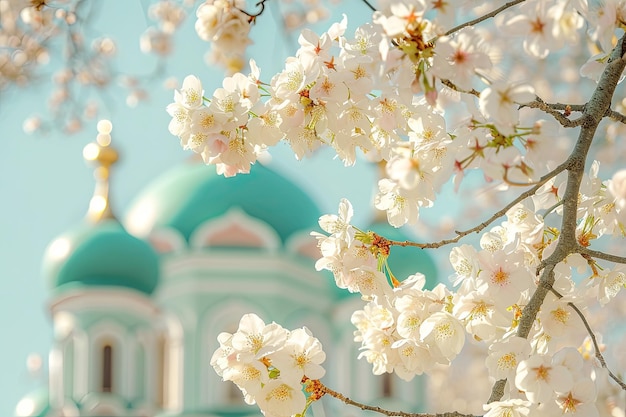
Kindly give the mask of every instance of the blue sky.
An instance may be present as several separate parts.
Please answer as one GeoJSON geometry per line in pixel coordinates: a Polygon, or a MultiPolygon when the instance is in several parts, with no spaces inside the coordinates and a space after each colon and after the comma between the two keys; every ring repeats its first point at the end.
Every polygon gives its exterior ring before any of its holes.
{"type": "MultiPolygon", "coordinates": [[[[48,242],[82,220],[94,187],[92,171],[82,159],[82,148],[96,137],[96,119],[75,136],[58,133],[26,135],[22,129],[22,121],[33,113],[46,114],[50,72],[46,70],[39,83],[0,93],[0,139],[4,148],[0,154],[2,202],[0,206],[0,328],[2,332],[0,350],[0,416],[10,416],[21,396],[45,383],[44,375],[29,375],[25,361],[31,352],[46,357],[52,338],[51,323],[47,312],[48,288],[40,273],[42,256],[48,242]]],[[[108,106],[100,115],[113,121],[113,143],[122,157],[113,174],[112,203],[115,211],[121,218],[135,195],[153,179],[190,156],[167,131],[169,119],[164,107],[173,100],[172,92],[165,90],[158,82],[151,85],[149,102],[130,110],[125,104],[125,95],[117,87],[108,97],[108,106]]],[[[374,185],[375,171],[363,161],[354,169],[347,169],[328,152],[323,152],[312,160],[297,163],[285,145],[274,151],[274,166],[311,192],[326,212],[335,212],[340,197],[349,197],[357,209],[357,221],[367,221],[371,212],[368,205],[374,185]]],[[[117,71],[145,75],[154,67],[155,60],[139,51],[139,37],[147,26],[145,1],[109,0],[100,4],[96,19],[89,23],[88,33],[112,36],[119,44],[115,64],[117,71]]],[[[192,72],[201,78],[209,92],[221,85],[220,70],[208,68],[203,59],[208,46],[197,38],[193,30],[194,15],[189,17],[177,35],[175,55],[169,61],[165,75],[182,78],[192,72]]],[[[280,69],[287,54],[294,54],[297,38],[285,39],[271,20],[271,15],[265,14],[253,31],[256,44],[251,50],[266,78],[280,69]]],[[[359,0],[344,1],[343,8],[365,20],[369,12],[359,0]]]]}

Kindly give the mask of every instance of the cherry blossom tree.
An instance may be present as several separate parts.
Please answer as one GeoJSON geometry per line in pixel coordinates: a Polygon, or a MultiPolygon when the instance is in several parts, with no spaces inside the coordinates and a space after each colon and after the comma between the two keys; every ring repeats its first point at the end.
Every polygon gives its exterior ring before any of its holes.
{"type": "MultiPolygon", "coordinates": [[[[363,306],[352,314],[355,342],[360,345],[359,358],[371,364],[373,375],[392,373],[407,381],[449,365],[471,345],[483,348],[477,360],[490,376],[490,395],[480,400],[484,416],[624,416],[626,386],[620,364],[605,360],[604,351],[624,351],[624,345],[604,346],[593,317],[616,318],[626,282],[626,258],[623,254],[626,218],[626,181],[624,133],[626,99],[621,83],[626,65],[626,0],[512,0],[507,2],[456,0],[362,0],[359,5],[372,13],[370,21],[349,32],[349,14],[320,33],[303,27],[295,50],[278,73],[265,76],[252,58],[243,72],[253,25],[262,25],[268,0],[260,0],[252,10],[244,0],[206,0],[194,9],[196,35],[208,42],[212,59],[228,71],[221,87],[208,94],[197,75],[187,76],[166,110],[171,118],[169,129],[184,149],[200,154],[206,164],[227,177],[249,172],[259,157],[281,142],[288,145],[299,160],[326,146],[348,167],[368,160],[383,167],[374,204],[394,227],[420,224],[423,210],[440,205],[442,189],[451,183],[456,190],[479,177],[485,186],[480,197],[494,202],[491,212],[472,217],[476,224],[429,241],[397,241],[352,224],[354,209],[348,200],[338,201],[338,213],[319,218],[321,232],[312,232],[321,253],[315,269],[332,271],[337,287],[361,295],[363,306]],[[449,252],[451,280],[429,289],[418,265],[411,276],[397,276],[388,255],[398,246],[449,252]]],[[[242,318],[237,332],[221,334],[210,364],[224,380],[237,384],[248,404],[256,404],[267,417],[303,416],[314,402],[328,395],[358,408],[392,416],[469,416],[477,413],[451,409],[441,413],[417,414],[356,402],[323,383],[325,352],[319,340],[306,328],[289,330],[250,313],[242,318]]],[[[46,43],[66,27],[82,61],[80,73],[61,71],[54,76],[61,88],[57,98],[61,108],[75,83],[103,88],[114,79],[106,61],[115,48],[113,40],[102,38],[88,50],[73,29],[88,1],[69,2],[77,7],[49,9],[45,1],[32,1],[30,7],[12,8],[17,1],[0,0],[1,36],[14,42],[0,54],[1,86],[28,82],[37,66],[48,59],[46,43]]],[[[148,12],[155,24],[141,37],[142,50],[164,57],[172,50],[172,34],[190,11],[190,2],[161,1],[148,12]]],[[[132,84],[136,102],[142,97],[142,87],[132,84]]],[[[67,131],[80,128],[70,117],[67,131]]]]}
{"type": "MultiPolygon", "coordinates": [[[[626,283],[625,258],[618,251],[626,230],[626,171],[620,163],[625,117],[620,87],[626,62],[626,1],[526,0],[472,2],[460,0],[381,0],[377,4],[364,0],[361,5],[372,10],[372,20],[348,34],[348,15],[322,33],[302,29],[298,50],[286,60],[282,71],[266,78],[252,59],[247,74],[238,72],[224,79],[222,87],[207,95],[198,77],[189,74],[166,110],[172,118],[168,130],[179,138],[183,148],[197,153],[220,174],[231,176],[249,172],[259,156],[281,141],[287,143],[300,160],[321,147],[331,147],[348,168],[361,156],[384,167],[374,204],[394,227],[420,222],[420,210],[436,205],[443,186],[452,181],[458,189],[471,171],[481,171],[489,192],[511,196],[474,226],[433,242],[395,241],[352,224],[353,206],[344,198],[337,213],[322,216],[318,221],[323,233],[313,232],[321,254],[315,268],[332,272],[338,287],[362,295],[363,309],[353,312],[354,340],[361,345],[360,357],[371,364],[373,374],[394,373],[405,381],[452,362],[464,349],[468,337],[484,346],[484,364],[493,382],[490,396],[482,400],[484,416],[624,415],[624,404],[607,404],[608,390],[623,398],[626,387],[618,370],[604,360],[600,338],[590,323],[594,305],[608,310],[626,283]],[[452,280],[428,290],[420,270],[408,277],[397,277],[387,259],[396,246],[410,246],[418,250],[449,250],[452,280]],[[612,171],[600,179],[600,162],[606,162],[612,171]],[[480,234],[479,244],[464,243],[470,234],[480,234]]],[[[275,417],[304,415],[311,403],[325,396],[389,416],[416,416],[410,413],[352,401],[322,382],[324,353],[318,340],[306,328],[290,330],[247,314],[234,334],[222,333],[211,363],[222,379],[236,383],[248,403],[257,404],[265,415],[275,417]]],[[[266,1],[259,1],[255,14],[247,10],[245,2],[234,0],[208,0],[198,8],[196,30],[217,50],[236,41],[239,57],[245,50],[250,24],[261,23],[266,1]]],[[[449,409],[440,416],[470,415],[449,409]]]]}

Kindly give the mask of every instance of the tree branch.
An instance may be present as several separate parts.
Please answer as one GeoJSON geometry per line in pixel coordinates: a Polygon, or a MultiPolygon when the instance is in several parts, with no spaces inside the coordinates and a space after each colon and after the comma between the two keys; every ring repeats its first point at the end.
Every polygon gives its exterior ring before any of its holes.
{"type": "MultiPolygon", "coordinates": [[[[551,115],[565,127],[576,127],[582,124],[582,119],[571,120],[566,117],[572,112],[584,112],[585,105],[568,104],[558,103],[547,103],[537,96],[535,101],[521,105],[524,107],[537,108],[551,115]],[[565,114],[558,112],[563,110],[565,114]]],[[[604,117],[608,117],[615,121],[626,124],[626,115],[609,108],[604,114],[604,117]]]]}
{"type": "Polygon", "coordinates": [[[609,110],[606,115],[608,117],[612,119],[621,123],[626,124],[626,115],[624,115],[618,112],[613,110],[609,110]]]}
{"type": "Polygon", "coordinates": [[[457,26],[447,31],[444,35],[448,36],[453,33],[458,31],[465,27],[472,26],[490,18],[495,16],[501,12],[507,9],[525,1],[526,0],[513,0],[494,10],[493,11],[478,18],[464,23],[457,26]]]}
{"type": "MultiPolygon", "coordinates": [[[[582,112],[584,111],[585,105],[566,104],[560,103],[544,103],[548,106],[554,110],[582,112]]],[[[616,121],[626,124],[626,115],[616,111],[609,108],[605,113],[604,116],[616,121]]]]}
{"type": "MultiPolygon", "coordinates": [[[[562,126],[569,128],[577,127],[583,124],[584,119],[581,117],[575,120],[571,120],[566,116],[558,111],[557,109],[553,108],[550,104],[546,103],[540,98],[537,95],[534,101],[525,104],[520,107],[536,108],[541,110],[549,114],[555,118],[562,126]]],[[[566,106],[564,110],[567,112],[573,110],[566,106]]]]}
{"type": "Polygon", "coordinates": [[[550,207],[545,210],[542,216],[544,219],[555,210],[564,203],[563,202],[562,200],[554,204],[550,207]]]}
{"type": "MultiPolygon", "coordinates": [[[[580,309],[576,305],[571,302],[567,302],[568,306],[573,309],[582,321],[592,341],[594,347],[595,355],[602,367],[606,369],[609,375],[622,389],[622,390],[626,391],[626,384],[620,379],[612,373],[608,367],[604,358],[601,352],[595,335],[588,322],[580,309]]],[[[560,299],[564,297],[557,291],[553,287],[550,291],[560,299]]]]}
{"type": "Polygon", "coordinates": [[[408,241],[403,241],[387,240],[387,243],[394,246],[405,246],[417,247],[423,249],[431,249],[438,248],[445,245],[458,242],[462,238],[467,235],[475,232],[477,233],[483,230],[500,217],[506,214],[507,211],[523,200],[535,194],[538,189],[551,179],[567,168],[567,164],[565,163],[560,165],[552,171],[543,176],[533,187],[521,194],[500,210],[493,214],[490,218],[476,226],[464,231],[456,231],[457,235],[456,237],[449,239],[445,239],[438,242],[430,243],[419,243],[408,241]]]}
{"type": "Polygon", "coordinates": [[[367,0],[362,0],[365,4],[372,12],[376,12],[378,10],[367,0]]]}
{"type": "Polygon", "coordinates": [[[623,257],[602,252],[593,250],[580,246],[577,252],[583,255],[587,255],[591,257],[600,259],[616,263],[626,264],[626,257],[623,257]]]}
{"type": "Polygon", "coordinates": [[[572,112],[572,111],[577,112],[583,112],[585,108],[585,105],[575,104],[553,103],[546,103],[544,102],[546,105],[555,110],[558,110],[572,112]]]}
{"type": "Polygon", "coordinates": [[[504,396],[504,390],[506,386],[507,380],[508,379],[502,379],[495,382],[492,388],[492,391],[490,397],[487,402],[488,404],[493,402],[498,401],[504,396]]]}
{"type": "Polygon", "coordinates": [[[464,90],[460,88],[453,83],[449,80],[445,79],[441,79],[442,84],[455,91],[462,93],[469,94],[473,95],[477,97],[480,97],[480,92],[474,89],[470,90],[464,90]]]}
{"type": "Polygon", "coordinates": [[[425,413],[412,413],[400,411],[392,411],[381,408],[380,407],[367,405],[350,399],[340,393],[322,385],[321,390],[325,393],[349,405],[354,406],[363,410],[371,411],[388,416],[411,417],[477,417],[470,414],[464,414],[456,412],[451,412],[431,414],[425,413]]]}
{"type": "MultiPolygon", "coordinates": [[[[624,54],[626,50],[626,34],[624,34],[613,50],[608,63],[589,101],[585,106],[581,117],[583,121],[578,139],[571,154],[566,161],[568,173],[566,189],[563,198],[563,216],[561,226],[561,233],[554,252],[542,262],[543,268],[537,288],[522,312],[517,331],[517,336],[527,338],[536,319],[537,314],[546,296],[551,290],[555,279],[554,272],[555,266],[570,254],[578,251],[579,247],[576,237],[578,198],[588,153],[599,123],[610,108],[611,101],[618,81],[626,65],[624,54]]],[[[490,400],[496,401],[502,398],[495,392],[499,388],[500,380],[493,386],[490,400]]]]}
{"type": "Polygon", "coordinates": [[[256,13],[251,13],[246,11],[242,9],[237,9],[239,10],[244,14],[248,16],[252,22],[264,12],[265,8],[265,2],[268,0],[259,0],[255,5],[256,7],[260,7],[260,10],[256,13]]]}

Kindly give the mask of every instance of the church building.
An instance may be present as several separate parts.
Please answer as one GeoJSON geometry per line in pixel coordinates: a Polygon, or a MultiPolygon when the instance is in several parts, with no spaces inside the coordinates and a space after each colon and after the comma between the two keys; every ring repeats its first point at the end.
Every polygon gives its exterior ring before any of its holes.
{"type": "MultiPolygon", "coordinates": [[[[373,377],[370,364],[357,358],[359,345],[353,341],[352,312],[363,307],[359,296],[337,288],[331,275],[315,271],[314,264],[320,255],[310,231],[319,229],[317,222],[321,214],[314,200],[289,180],[257,162],[248,174],[226,179],[200,162],[187,162],[163,174],[139,194],[122,220],[109,204],[110,173],[119,155],[110,144],[111,123],[100,121],[98,140],[86,146],[83,156],[95,166],[96,187],[86,218],[51,242],[43,260],[43,275],[50,289],[49,312],[54,332],[49,354],[48,382],[42,389],[25,396],[16,407],[16,417],[132,416],[143,417],[229,417],[260,416],[259,408],[245,404],[240,391],[230,382],[223,382],[209,364],[220,331],[235,332],[242,315],[254,312],[266,322],[275,321],[290,329],[307,326],[322,343],[327,354],[325,384],[355,400],[383,405],[406,411],[424,411],[424,380],[418,377],[408,384],[391,375],[373,377]]],[[[361,416],[364,412],[327,397],[307,411],[314,416],[361,416]]],[[[419,262],[429,281],[437,280],[434,263],[424,252],[412,252],[406,268],[419,262]]],[[[370,228],[395,239],[400,231],[379,223],[370,228]]],[[[414,272],[403,269],[401,253],[393,264],[400,277],[414,272]]]]}

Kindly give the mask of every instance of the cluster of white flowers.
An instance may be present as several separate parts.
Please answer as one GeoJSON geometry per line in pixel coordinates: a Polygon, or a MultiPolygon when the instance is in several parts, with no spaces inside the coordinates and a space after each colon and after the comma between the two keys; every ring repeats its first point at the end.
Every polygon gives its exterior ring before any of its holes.
{"type": "Polygon", "coordinates": [[[287,417],[304,412],[308,401],[303,391],[303,385],[308,380],[316,380],[324,376],[325,370],[321,365],[325,359],[325,354],[319,341],[305,327],[290,331],[275,323],[267,324],[255,314],[247,314],[242,317],[238,330],[234,333],[221,333],[218,337],[220,346],[212,356],[211,364],[217,373],[226,381],[232,381],[240,388],[248,405],[257,403],[263,414],[269,417],[287,417]]]}
{"type": "Polygon", "coordinates": [[[425,277],[419,273],[409,277],[385,296],[375,296],[363,309],[353,313],[352,322],[357,329],[354,340],[362,344],[359,358],[364,357],[373,367],[373,373],[377,375],[387,372],[394,373],[403,379],[409,381],[415,376],[431,370],[438,364],[449,364],[463,348],[465,341],[465,334],[462,322],[452,314],[451,294],[441,283],[431,291],[423,289],[425,277]]]}
{"type": "MultiPolygon", "coordinates": [[[[207,164],[216,164],[218,172],[229,176],[248,171],[260,153],[282,140],[288,143],[299,160],[322,145],[331,146],[346,165],[355,164],[357,148],[373,161],[384,163],[386,178],[379,179],[374,205],[387,213],[388,223],[397,227],[418,221],[420,208],[432,206],[441,187],[453,177],[458,186],[466,169],[481,169],[488,180],[500,180],[506,185],[537,185],[537,192],[509,208],[503,222],[483,231],[478,246],[464,244],[451,249],[449,259],[454,271],[451,290],[441,283],[432,289],[424,289],[425,277],[417,271],[409,277],[395,277],[387,260],[395,242],[352,225],[353,210],[349,200],[340,201],[338,214],[326,214],[318,220],[323,233],[314,232],[321,254],[315,269],[332,271],[337,287],[360,294],[366,305],[352,315],[355,341],[361,344],[360,356],[372,364],[373,374],[394,373],[406,381],[450,362],[462,351],[467,339],[484,348],[489,378],[509,381],[502,400],[485,405],[486,416],[600,415],[594,401],[607,376],[589,356],[570,347],[580,345],[584,332],[570,302],[584,314],[593,302],[604,307],[626,286],[626,267],[580,254],[601,236],[626,236],[626,171],[622,170],[605,182],[598,178],[599,163],[594,162],[581,181],[576,222],[577,251],[550,270],[555,280],[525,338],[517,336],[521,317],[539,287],[537,272],[559,244],[560,232],[545,218],[562,216],[567,177],[565,170],[546,181],[542,176],[564,161],[554,150],[557,123],[537,120],[529,127],[520,122],[520,104],[543,104],[530,85],[498,79],[487,42],[478,30],[470,26],[446,35],[455,15],[440,2],[386,0],[369,23],[357,28],[352,38],[345,37],[346,17],[320,35],[304,29],[296,55],[287,59],[283,70],[263,84],[258,67],[251,61],[251,75],[236,73],[206,99],[199,79],[189,75],[167,110],[172,117],[169,131],[180,138],[182,146],[201,154],[207,164]],[[445,105],[457,96],[470,116],[456,118],[455,127],[449,127],[445,105]]],[[[497,18],[496,26],[506,34],[523,37],[525,53],[541,59],[566,44],[577,43],[586,19],[590,37],[603,46],[608,38],[598,27],[604,19],[610,33],[625,21],[626,0],[609,1],[590,11],[585,0],[526,0],[520,14],[506,13],[497,18]]],[[[272,349],[256,355],[267,375],[254,389],[287,384],[292,413],[304,404],[304,398],[295,393],[300,385],[278,382],[284,372],[272,349]]],[[[230,370],[235,336],[223,335],[213,364],[224,379],[237,380],[230,370]]],[[[263,402],[251,390],[243,388],[249,401],[263,402]]],[[[568,118],[571,107],[559,115],[568,118]]],[[[264,391],[263,398],[275,398],[264,391]]]]}
{"type": "Polygon", "coordinates": [[[231,74],[241,70],[245,64],[244,58],[246,49],[251,42],[249,35],[250,29],[250,17],[241,11],[246,5],[245,0],[207,0],[199,6],[196,12],[197,19],[195,25],[196,32],[201,39],[211,43],[210,61],[224,66],[231,74]]]}
{"type": "MultiPolygon", "coordinates": [[[[518,104],[534,100],[533,88],[522,84],[511,85],[496,80],[488,81],[486,73],[493,66],[485,43],[472,27],[464,28],[453,36],[436,38],[438,25],[423,17],[433,8],[421,2],[393,2],[387,13],[376,12],[373,23],[358,27],[352,39],[344,37],[347,20],[334,24],[320,36],[309,30],[303,30],[299,40],[300,48],[293,57],[287,59],[283,70],[266,83],[261,82],[259,69],[251,62],[252,73],[247,76],[237,73],[210,97],[202,99],[203,90],[199,79],[189,76],[168,111],[173,118],[169,131],[180,138],[182,146],[201,154],[207,164],[216,164],[219,172],[229,175],[247,171],[261,153],[281,140],[287,141],[299,160],[322,145],[331,146],[346,165],[354,165],[358,148],[370,159],[387,161],[387,178],[381,179],[375,206],[387,212],[390,224],[397,226],[418,221],[420,207],[431,207],[440,188],[453,174],[461,181],[465,169],[483,168],[488,178],[502,179],[511,183],[527,183],[539,177],[535,165],[546,162],[547,154],[538,151],[551,131],[551,124],[540,122],[531,127],[519,126],[518,104]],[[486,80],[487,84],[474,104],[468,106],[472,116],[449,133],[439,106],[439,93],[447,79],[458,83],[458,88],[468,88],[486,80]],[[198,99],[188,103],[181,101],[191,88],[198,99]],[[191,113],[206,116],[192,118],[191,113]]],[[[198,20],[197,26],[203,37],[209,39],[217,35],[226,16],[234,15],[237,8],[216,2],[202,4],[197,16],[211,16],[198,20]]]]}
{"type": "MultiPolygon", "coordinates": [[[[553,229],[546,226],[536,211],[551,204],[540,192],[535,200],[544,204],[536,207],[531,199],[510,209],[504,222],[482,234],[479,250],[467,244],[452,248],[450,261],[455,272],[453,280],[457,289],[454,293],[440,283],[432,290],[423,289],[425,278],[420,272],[400,280],[392,274],[387,263],[391,242],[372,232],[364,232],[351,225],[353,210],[348,200],[341,200],[338,215],[323,215],[318,224],[328,234],[315,233],[322,256],[315,268],[331,270],[338,287],[361,293],[367,305],[353,314],[352,321],[356,328],[355,341],[361,342],[361,356],[373,365],[373,374],[394,373],[406,380],[433,369],[436,364],[448,364],[463,348],[466,333],[489,348],[486,365],[491,378],[512,380],[510,400],[488,406],[489,415],[496,415],[510,409],[521,410],[531,409],[548,415],[555,410],[580,415],[598,415],[594,403],[596,390],[593,375],[599,371],[588,364],[584,367],[582,357],[575,349],[556,350],[562,341],[580,327],[566,302],[594,297],[602,304],[609,302],[626,284],[624,267],[594,267],[586,288],[578,288],[572,278],[576,270],[584,271],[589,263],[579,255],[571,255],[555,269],[555,289],[565,297],[548,296],[542,305],[528,340],[515,336],[522,306],[528,304],[536,286],[534,270],[550,252],[558,238],[553,229]],[[524,402],[519,400],[519,391],[525,394],[524,402]]],[[[592,239],[603,233],[616,232],[618,227],[605,227],[607,219],[615,219],[601,202],[607,197],[606,189],[611,190],[610,198],[619,198],[621,172],[604,184],[596,178],[597,167],[595,163],[583,182],[587,185],[580,199],[596,210],[581,211],[580,240],[592,239]]],[[[557,201],[560,186],[552,182],[543,188],[552,191],[557,201]]]]}

